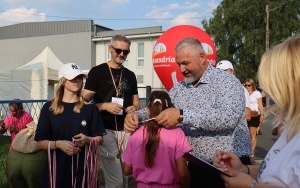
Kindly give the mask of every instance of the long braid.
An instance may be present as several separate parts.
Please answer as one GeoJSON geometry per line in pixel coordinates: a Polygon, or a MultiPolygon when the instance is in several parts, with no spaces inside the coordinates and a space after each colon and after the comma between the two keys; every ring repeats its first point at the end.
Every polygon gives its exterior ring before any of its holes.
{"type": "MultiPolygon", "coordinates": [[[[156,154],[159,144],[160,141],[159,132],[161,128],[155,121],[149,121],[146,125],[147,132],[145,148],[145,156],[144,154],[145,163],[146,167],[153,167],[155,164],[155,160],[156,154]]],[[[149,111],[149,116],[150,118],[155,117],[165,109],[170,107],[174,107],[169,96],[167,92],[161,91],[153,91],[150,96],[149,101],[148,107],[149,111]]]]}

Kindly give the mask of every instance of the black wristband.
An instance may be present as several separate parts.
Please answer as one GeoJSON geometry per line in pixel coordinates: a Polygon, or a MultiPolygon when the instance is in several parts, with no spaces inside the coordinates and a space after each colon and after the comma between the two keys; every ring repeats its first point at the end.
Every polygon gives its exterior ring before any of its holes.
{"type": "Polygon", "coordinates": [[[90,103],[92,100],[93,99],[89,100],[85,98],[83,97],[82,96],[83,100],[87,103],[90,103]]]}
{"type": "Polygon", "coordinates": [[[247,174],[250,175],[250,169],[248,165],[244,165],[247,167],[247,174]]]}
{"type": "Polygon", "coordinates": [[[177,123],[182,123],[183,121],[183,109],[179,109],[180,113],[180,115],[177,120],[179,122],[177,123]]]}

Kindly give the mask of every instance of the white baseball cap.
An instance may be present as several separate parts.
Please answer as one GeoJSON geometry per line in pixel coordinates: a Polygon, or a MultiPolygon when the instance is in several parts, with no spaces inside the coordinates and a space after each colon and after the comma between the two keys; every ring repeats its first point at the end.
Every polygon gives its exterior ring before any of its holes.
{"type": "Polygon", "coordinates": [[[86,76],[82,71],[81,69],[77,64],[73,63],[68,63],[66,64],[65,64],[59,69],[58,74],[58,78],[60,79],[64,77],[65,78],[69,80],[71,80],[78,76],[79,75],[84,75],[85,78],[86,76]]]}
{"type": "Polygon", "coordinates": [[[216,66],[216,68],[224,70],[230,69],[234,70],[233,66],[231,62],[227,60],[223,60],[219,62],[218,62],[216,66]]]}

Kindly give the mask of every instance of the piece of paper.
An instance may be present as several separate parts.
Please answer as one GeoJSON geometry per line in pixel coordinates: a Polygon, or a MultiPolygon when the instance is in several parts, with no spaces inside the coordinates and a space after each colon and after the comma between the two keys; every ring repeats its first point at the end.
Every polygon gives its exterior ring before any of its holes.
{"type": "MultiPolygon", "coordinates": [[[[123,106],[124,99],[122,98],[112,97],[112,98],[111,102],[116,103],[122,106],[123,106]]],[[[119,115],[123,115],[123,110],[121,110],[116,114],[119,115]]]]}

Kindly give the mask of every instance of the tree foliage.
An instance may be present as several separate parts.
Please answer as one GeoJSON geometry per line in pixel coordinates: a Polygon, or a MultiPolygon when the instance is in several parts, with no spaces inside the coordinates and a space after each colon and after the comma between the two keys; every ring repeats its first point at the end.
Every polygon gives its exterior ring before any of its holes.
{"type": "Polygon", "coordinates": [[[262,54],[266,51],[266,5],[269,5],[269,41],[270,47],[284,40],[289,37],[300,33],[300,0],[228,0],[223,0],[220,4],[214,11],[211,19],[202,21],[203,26],[207,33],[211,36],[215,43],[217,50],[218,57],[217,62],[226,59],[230,61],[234,64],[237,77],[238,77],[242,83],[247,77],[256,80],[256,74],[262,54]]]}

